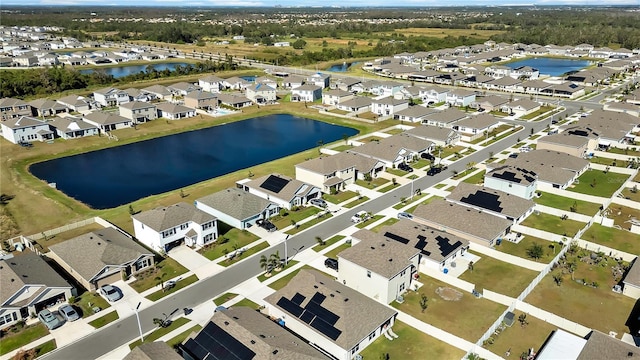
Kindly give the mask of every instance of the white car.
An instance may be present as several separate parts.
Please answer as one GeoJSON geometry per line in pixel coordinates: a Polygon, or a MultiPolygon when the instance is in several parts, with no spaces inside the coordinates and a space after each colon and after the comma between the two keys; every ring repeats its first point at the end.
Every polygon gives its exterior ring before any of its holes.
{"type": "Polygon", "coordinates": [[[351,219],[351,222],[356,223],[358,223],[362,221],[366,221],[368,218],[369,217],[368,212],[364,211],[360,211],[354,215],[351,219]]]}

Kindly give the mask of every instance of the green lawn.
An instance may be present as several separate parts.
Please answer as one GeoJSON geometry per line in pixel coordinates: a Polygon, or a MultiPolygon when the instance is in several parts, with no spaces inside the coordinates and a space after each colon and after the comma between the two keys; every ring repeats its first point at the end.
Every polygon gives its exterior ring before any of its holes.
{"type": "Polygon", "coordinates": [[[353,148],[355,146],[349,145],[342,145],[332,148],[332,150],[338,151],[340,152],[348,150],[353,148]]]}
{"type": "MultiPolygon", "coordinates": [[[[553,242],[541,239],[528,235],[524,235],[526,236],[517,244],[507,241],[502,241],[500,245],[495,247],[495,249],[508,254],[531,260],[536,261],[527,256],[527,249],[531,247],[534,243],[542,246],[544,250],[543,256],[537,262],[548,263],[555,257],[554,250],[551,246],[553,242]]],[[[555,254],[561,249],[560,245],[556,243],[555,248],[555,254]]]]}
{"type": "Polygon", "coordinates": [[[458,180],[471,173],[478,169],[475,168],[474,166],[473,168],[467,169],[454,175],[452,178],[454,180],[458,180]]]}
{"type": "Polygon", "coordinates": [[[599,283],[599,288],[593,288],[571,280],[571,275],[563,274],[563,282],[558,287],[552,278],[553,274],[558,274],[560,270],[553,271],[542,280],[525,300],[526,302],[583,325],[603,332],[616,331],[619,335],[631,331],[625,325],[630,313],[634,306],[636,300],[621,294],[615,293],[611,291],[612,286],[616,283],[613,278],[610,266],[593,266],[582,262],[574,257],[570,256],[569,260],[575,260],[578,265],[574,275],[575,279],[586,279],[590,282],[595,281],[599,283]]]}
{"type": "Polygon", "coordinates": [[[246,298],[243,299],[231,306],[232,307],[249,307],[253,309],[258,309],[261,307],[258,304],[246,298]]]}
{"type": "Polygon", "coordinates": [[[312,249],[317,252],[320,252],[328,247],[345,238],[345,236],[341,235],[336,235],[325,241],[324,240],[324,244],[319,244],[315,245],[312,249]]]}
{"type": "Polygon", "coordinates": [[[278,269],[273,270],[268,276],[267,273],[263,273],[258,276],[257,279],[261,282],[263,282],[273,276],[275,276],[279,273],[285,269],[290,268],[294,266],[299,262],[295,260],[292,260],[288,261],[287,266],[278,270],[278,269]]]}
{"type": "Polygon", "coordinates": [[[342,206],[345,208],[352,208],[361,204],[369,200],[370,199],[366,196],[361,196],[361,197],[342,206]]]}
{"type": "Polygon", "coordinates": [[[621,193],[625,198],[633,201],[640,202],[640,191],[637,191],[637,188],[635,194],[632,190],[632,188],[625,188],[621,193]]]}
{"type": "Polygon", "coordinates": [[[240,255],[233,258],[234,259],[228,258],[225,260],[220,261],[218,264],[225,267],[232,265],[264,249],[269,247],[269,246],[268,242],[264,241],[257,245],[248,249],[240,255]]]}
{"type": "Polygon", "coordinates": [[[463,182],[476,185],[478,184],[482,184],[484,181],[484,176],[487,170],[483,170],[463,180],[463,182]]]}
{"type": "Polygon", "coordinates": [[[402,177],[408,174],[410,172],[402,170],[393,168],[388,168],[387,167],[386,172],[397,176],[400,177],[402,177]]]}
{"type": "Polygon", "coordinates": [[[418,206],[422,205],[426,205],[435,200],[442,199],[443,199],[442,197],[438,196],[432,196],[430,197],[418,204],[406,210],[405,211],[405,212],[412,213],[418,206]]]}
{"type": "Polygon", "coordinates": [[[179,344],[180,344],[193,332],[197,332],[201,330],[203,326],[199,325],[196,325],[179,334],[165,342],[171,347],[174,348],[179,344]]]}
{"type": "Polygon", "coordinates": [[[542,212],[538,215],[534,212],[525,219],[520,225],[526,226],[572,238],[579,230],[583,228],[586,224],[584,223],[569,219],[563,220],[558,216],[547,214],[542,212]]]}
{"type": "Polygon", "coordinates": [[[383,193],[385,193],[394,189],[400,185],[399,183],[393,184],[393,183],[389,185],[378,190],[376,191],[383,193]]]}
{"type": "MultiPolygon", "coordinates": [[[[43,355],[56,349],[57,345],[55,339],[52,339],[41,344],[31,349],[26,350],[22,349],[24,355],[28,356],[32,353],[34,356],[33,358],[37,358],[43,356],[43,355]]],[[[33,357],[18,357],[19,351],[11,360],[31,359],[33,357]]]]}
{"type": "Polygon", "coordinates": [[[338,254],[344,250],[351,247],[351,244],[347,243],[345,243],[333,249],[325,254],[324,255],[329,258],[333,258],[336,259],[338,254]]]}
{"type": "Polygon", "coordinates": [[[603,226],[596,223],[591,225],[589,229],[583,234],[582,239],[588,241],[599,244],[631,254],[640,254],[640,235],[623,230],[603,226]]]}
{"type": "Polygon", "coordinates": [[[152,301],[156,301],[173,293],[181,289],[198,281],[198,277],[194,274],[176,282],[175,286],[167,290],[163,291],[164,290],[159,290],[148,295],[146,298],[152,301]]]}
{"type": "Polygon", "coordinates": [[[296,227],[290,229],[285,232],[286,234],[293,235],[309,228],[319,223],[332,217],[334,215],[328,212],[324,212],[315,217],[312,219],[305,222],[301,224],[297,224],[296,227]]]}
{"type": "Polygon", "coordinates": [[[640,184],[640,171],[634,178],[633,181],[635,182],[639,182],[640,184]]]}
{"type": "MultiPolygon", "coordinates": [[[[144,338],[144,343],[148,343],[153,342],[165,335],[178,328],[190,322],[190,320],[184,317],[180,317],[174,321],[168,326],[163,328],[161,326],[151,333],[146,335],[144,338]]],[[[130,349],[133,349],[141,344],[139,339],[129,344],[130,349]]]]}
{"type": "Polygon", "coordinates": [[[299,222],[322,211],[323,210],[314,206],[310,206],[308,207],[299,209],[298,211],[287,211],[287,215],[283,216],[278,215],[269,219],[278,229],[282,229],[288,226],[292,225],[292,221],[299,222]]]}
{"type": "Polygon", "coordinates": [[[336,194],[325,194],[321,197],[325,200],[334,204],[338,204],[341,203],[358,195],[356,192],[350,191],[342,191],[344,192],[339,192],[336,194]]]}
{"type": "Polygon", "coordinates": [[[385,216],[381,215],[375,215],[364,221],[357,224],[356,223],[356,227],[362,229],[370,224],[371,224],[383,218],[385,216]]]}
{"type": "Polygon", "coordinates": [[[371,180],[372,181],[367,181],[359,179],[354,182],[358,185],[364,187],[368,189],[373,189],[389,182],[391,180],[389,180],[385,178],[380,177],[376,178],[371,180]]]}
{"type": "Polygon", "coordinates": [[[414,162],[410,164],[414,169],[421,169],[431,164],[432,163],[428,160],[422,159],[419,160],[414,162]]]}
{"type": "Polygon", "coordinates": [[[221,305],[233,299],[238,296],[238,294],[227,292],[215,298],[213,301],[215,305],[221,305]]]}
{"type": "Polygon", "coordinates": [[[73,305],[79,307],[82,313],[83,318],[90,316],[94,314],[93,307],[98,307],[103,310],[111,306],[106,300],[97,293],[93,292],[86,291],[75,298],[75,301],[73,305]]]}
{"type": "Polygon", "coordinates": [[[578,178],[579,182],[580,183],[570,186],[567,190],[586,194],[608,198],[612,196],[614,192],[620,188],[629,177],[629,175],[610,172],[606,173],[604,171],[596,170],[588,170],[578,178]]]}
{"type": "Polygon", "coordinates": [[[430,194],[426,193],[421,193],[418,195],[414,195],[413,198],[405,198],[404,200],[397,204],[393,206],[394,209],[399,210],[404,207],[411,203],[416,202],[430,194]]]}
{"type": "MultiPolygon", "coordinates": [[[[458,153],[464,150],[466,148],[462,146],[448,146],[450,147],[445,147],[440,154],[442,159],[446,158],[451,155],[458,153]]],[[[438,155],[438,151],[434,151],[434,155],[438,155]]]]}
{"type": "Polygon", "coordinates": [[[446,186],[448,185],[445,183],[439,183],[435,185],[434,186],[435,189],[440,189],[445,187],[446,186]]]}
{"type": "Polygon", "coordinates": [[[537,275],[537,272],[504,262],[482,254],[475,254],[482,258],[474,263],[473,270],[467,270],[458,278],[472,283],[476,285],[476,290],[480,292],[485,288],[489,290],[513,297],[517,297],[537,275]]]}
{"type": "Polygon", "coordinates": [[[507,307],[483,298],[475,298],[472,294],[435,279],[425,276],[420,279],[425,284],[416,292],[410,291],[405,294],[403,304],[394,303],[390,304],[399,310],[403,311],[416,318],[472,342],[476,342],[481,336],[507,307]],[[435,292],[438,287],[455,289],[463,294],[459,301],[446,301],[435,292]],[[420,294],[426,295],[428,299],[428,308],[422,313],[420,305],[420,294]]]}
{"type": "Polygon", "coordinates": [[[627,167],[628,163],[627,161],[618,159],[614,159],[603,157],[599,157],[595,156],[589,159],[591,163],[609,166],[614,167],[627,167]]]}
{"type": "Polygon", "coordinates": [[[483,146],[488,146],[501,140],[511,135],[522,128],[521,126],[513,128],[510,132],[503,133],[503,134],[496,137],[491,138],[490,140],[483,144],[483,146]]]}
{"type": "Polygon", "coordinates": [[[608,152],[616,154],[620,154],[638,157],[640,157],[640,151],[629,149],[628,148],[622,149],[614,147],[610,148],[606,151],[608,152]]]}
{"type": "Polygon", "coordinates": [[[117,311],[113,311],[109,313],[90,322],[89,321],[89,325],[93,326],[95,328],[100,328],[114,321],[119,319],[119,315],[118,315],[117,311]]]}
{"type": "Polygon", "coordinates": [[[592,216],[596,214],[600,210],[601,204],[593,203],[581,200],[573,199],[569,198],[546,192],[539,192],[543,195],[533,198],[534,202],[542,205],[567,211],[571,211],[571,207],[575,207],[574,211],[581,214],[592,216]]]}
{"type": "Polygon", "coordinates": [[[461,359],[465,354],[465,352],[424,333],[400,321],[396,320],[393,326],[393,332],[397,334],[398,338],[391,341],[382,335],[360,353],[364,359],[379,359],[382,354],[388,354],[390,359],[416,360],[419,359],[461,359]]]}
{"type": "Polygon", "coordinates": [[[130,284],[138,293],[140,293],[153,287],[159,285],[155,278],[164,274],[163,279],[168,280],[176,277],[187,272],[188,270],[173,259],[168,256],[161,261],[157,263],[155,267],[137,274],[135,276],[137,280],[130,284]]]}
{"type": "Polygon", "coordinates": [[[17,332],[8,331],[6,335],[1,338],[0,345],[0,355],[3,355],[28,344],[49,334],[49,332],[45,326],[39,322],[33,325],[23,327],[17,332]]]}
{"type": "Polygon", "coordinates": [[[399,221],[399,219],[395,218],[389,218],[380,224],[375,226],[371,230],[375,232],[379,232],[382,227],[387,226],[393,225],[399,221]]]}
{"type": "Polygon", "coordinates": [[[506,358],[505,353],[510,350],[511,354],[510,358],[515,358],[524,352],[526,352],[531,348],[538,352],[546,340],[558,327],[530,315],[526,316],[527,325],[523,327],[517,320],[522,313],[516,310],[515,313],[516,320],[512,327],[507,327],[497,335],[493,335],[494,343],[485,347],[495,354],[506,358]]]}
{"type": "Polygon", "coordinates": [[[231,228],[227,233],[220,237],[217,241],[207,245],[200,249],[199,253],[212,261],[225,256],[225,253],[231,253],[235,250],[234,247],[241,248],[246,246],[258,240],[260,238],[247,230],[242,230],[235,228],[231,228]]]}
{"type": "Polygon", "coordinates": [[[542,106],[540,109],[532,113],[521,116],[520,119],[525,120],[530,120],[539,116],[554,109],[554,107],[550,106],[542,106]]]}

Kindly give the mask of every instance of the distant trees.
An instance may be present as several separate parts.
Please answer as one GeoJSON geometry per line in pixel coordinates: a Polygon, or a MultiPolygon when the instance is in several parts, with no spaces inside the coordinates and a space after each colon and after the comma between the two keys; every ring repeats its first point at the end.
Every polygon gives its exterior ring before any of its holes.
{"type": "Polygon", "coordinates": [[[292,47],[295,49],[303,49],[307,44],[308,43],[304,40],[302,39],[298,39],[292,43],[292,47]]]}

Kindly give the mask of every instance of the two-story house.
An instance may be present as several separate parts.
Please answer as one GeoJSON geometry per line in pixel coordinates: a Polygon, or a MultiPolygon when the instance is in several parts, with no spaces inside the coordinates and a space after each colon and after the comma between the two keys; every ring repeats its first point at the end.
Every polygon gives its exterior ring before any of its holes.
{"type": "Polygon", "coordinates": [[[132,101],[127,103],[119,105],[119,112],[120,116],[128,119],[137,124],[146,122],[152,120],[157,119],[158,113],[155,105],[151,103],[145,102],[136,101],[132,101]]]}
{"type": "Polygon", "coordinates": [[[49,124],[34,118],[26,116],[22,116],[18,118],[11,118],[0,122],[0,126],[2,130],[2,136],[7,140],[15,144],[28,142],[53,140],[54,135],[50,128],[49,124]]]}
{"type": "Polygon", "coordinates": [[[93,97],[95,101],[99,104],[104,107],[108,107],[115,106],[129,102],[129,94],[125,91],[110,87],[107,87],[93,92],[93,97]]]}
{"type": "Polygon", "coordinates": [[[246,191],[277,204],[282,208],[290,209],[295,206],[305,206],[310,199],[321,197],[321,192],[319,188],[310,184],[279,174],[275,173],[260,177],[255,179],[238,182],[237,185],[246,191]]]}

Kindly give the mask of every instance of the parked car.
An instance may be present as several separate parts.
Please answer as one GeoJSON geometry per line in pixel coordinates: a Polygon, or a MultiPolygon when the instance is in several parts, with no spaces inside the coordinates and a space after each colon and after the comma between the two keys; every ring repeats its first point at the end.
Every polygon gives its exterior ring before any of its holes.
{"type": "Polygon", "coordinates": [[[354,223],[358,223],[362,221],[366,221],[368,218],[369,217],[368,212],[364,211],[359,211],[359,212],[352,216],[351,221],[354,223]]]}
{"type": "Polygon", "coordinates": [[[427,175],[429,176],[433,176],[441,172],[442,170],[442,168],[440,167],[430,167],[428,171],[427,170],[427,175]]]}
{"type": "Polygon", "coordinates": [[[65,320],[71,322],[76,320],[80,318],[80,317],[77,311],[72,306],[68,304],[63,304],[58,310],[59,312],[65,320]]]}
{"type": "Polygon", "coordinates": [[[314,198],[309,201],[310,204],[324,209],[325,208],[329,205],[327,203],[325,200],[318,198],[314,198]]]}
{"type": "Polygon", "coordinates": [[[269,232],[273,232],[277,230],[277,227],[272,223],[268,220],[264,219],[260,219],[256,221],[256,223],[257,225],[263,228],[269,232]]]}
{"type": "Polygon", "coordinates": [[[413,215],[411,213],[403,212],[399,212],[397,216],[398,219],[409,219],[409,220],[413,219],[413,215]]]}
{"type": "Polygon", "coordinates": [[[338,271],[338,259],[328,258],[325,260],[325,266],[336,271],[338,271]]]}
{"type": "Polygon", "coordinates": [[[422,159],[431,160],[435,160],[435,158],[432,154],[428,153],[424,152],[426,153],[422,153],[421,156],[422,159]]]}
{"type": "Polygon", "coordinates": [[[509,158],[517,158],[518,156],[518,154],[516,153],[511,153],[510,155],[509,153],[509,158]]]}
{"type": "Polygon", "coordinates": [[[123,297],[120,291],[117,287],[110,285],[103,285],[100,289],[100,293],[110,302],[114,302],[119,300],[123,297]]]}
{"type": "Polygon", "coordinates": [[[56,329],[57,328],[63,325],[63,322],[56,316],[50,311],[48,309],[44,309],[38,313],[38,319],[50,330],[56,329]]]}
{"type": "Polygon", "coordinates": [[[409,172],[413,172],[413,168],[411,167],[405,163],[401,163],[398,165],[398,169],[409,172]]]}

